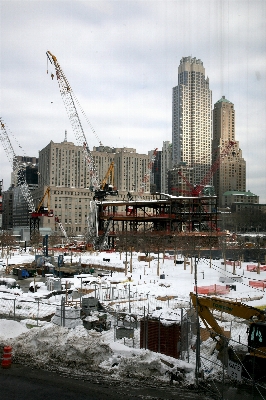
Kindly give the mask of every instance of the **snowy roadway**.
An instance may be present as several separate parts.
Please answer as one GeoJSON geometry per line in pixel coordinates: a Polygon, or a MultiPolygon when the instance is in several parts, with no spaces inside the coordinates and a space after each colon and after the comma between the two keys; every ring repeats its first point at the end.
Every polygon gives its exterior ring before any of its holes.
{"type": "Polygon", "coordinates": [[[132,400],[136,399],[149,400],[213,400],[257,400],[265,398],[265,394],[252,393],[252,388],[242,387],[235,388],[227,386],[223,388],[218,384],[216,390],[212,389],[212,393],[207,395],[203,384],[201,389],[186,388],[182,388],[165,384],[156,386],[147,382],[136,381],[131,379],[125,379],[118,381],[113,381],[107,376],[92,373],[86,376],[66,376],[66,374],[56,374],[51,372],[35,369],[17,364],[13,364],[10,369],[0,369],[0,378],[1,400],[44,400],[48,399],[67,400],[132,400]]]}
{"type": "Polygon", "coordinates": [[[130,379],[126,379],[118,381],[113,381],[107,376],[92,373],[86,376],[80,377],[66,376],[55,374],[50,372],[32,369],[21,365],[12,365],[11,369],[0,369],[1,400],[42,400],[46,399],[67,400],[105,400],[162,399],[168,400],[175,399],[183,400],[196,399],[209,400],[213,399],[195,390],[188,390],[168,385],[156,386],[147,382],[141,382],[130,379]]]}

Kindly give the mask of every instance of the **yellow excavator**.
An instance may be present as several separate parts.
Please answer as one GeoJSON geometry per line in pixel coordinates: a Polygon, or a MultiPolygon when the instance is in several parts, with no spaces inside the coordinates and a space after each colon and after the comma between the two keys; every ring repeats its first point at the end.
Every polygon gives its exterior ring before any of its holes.
{"type": "Polygon", "coordinates": [[[219,353],[218,357],[222,362],[226,363],[230,360],[243,363],[243,374],[245,371],[251,374],[255,373],[255,377],[261,379],[266,377],[266,315],[263,310],[246,305],[240,302],[193,294],[191,291],[190,295],[193,305],[196,311],[209,333],[211,338],[216,341],[216,348],[219,353]],[[248,351],[243,353],[235,353],[228,345],[229,339],[228,335],[218,323],[211,310],[216,310],[222,312],[241,318],[247,321],[248,335],[248,351]]]}

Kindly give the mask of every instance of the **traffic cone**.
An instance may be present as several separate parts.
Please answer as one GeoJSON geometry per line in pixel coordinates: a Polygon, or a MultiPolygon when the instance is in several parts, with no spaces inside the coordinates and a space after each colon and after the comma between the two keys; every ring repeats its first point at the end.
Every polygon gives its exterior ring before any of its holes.
{"type": "Polygon", "coordinates": [[[2,368],[9,368],[11,367],[12,355],[12,347],[8,346],[5,346],[4,348],[3,355],[2,364],[1,362],[2,368]]]}

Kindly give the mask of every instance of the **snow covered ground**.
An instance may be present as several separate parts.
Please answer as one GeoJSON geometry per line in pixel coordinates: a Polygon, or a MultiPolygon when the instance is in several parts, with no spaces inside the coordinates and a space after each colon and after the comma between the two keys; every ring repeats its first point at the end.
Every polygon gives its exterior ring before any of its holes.
{"type": "MultiPolygon", "coordinates": [[[[142,379],[147,377],[169,382],[169,374],[173,373],[177,379],[185,384],[193,383],[195,374],[195,352],[191,349],[183,355],[183,360],[170,357],[139,348],[139,337],[135,341],[135,348],[124,345],[124,340],[115,340],[113,327],[107,331],[100,332],[85,329],[82,323],[78,319],[71,329],[57,325],[52,322],[45,322],[43,318],[54,313],[65,295],[58,295],[45,298],[49,291],[44,283],[38,282],[39,289],[34,293],[24,292],[20,289],[10,289],[0,284],[0,314],[10,313],[11,318],[15,303],[16,316],[24,318],[20,322],[4,319],[0,320],[0,346],[12,346],[14,359],[20,362],[54,370],[59,369],[70,369],[76,373],[97,370],[118,379],[124,376],[130,376],[142,379]]],[[[157,255],[153,254],[154,259],[150,262],[138,261],[139,253],[133,253],[132,266],[132,273],[125,274],[124,270],[126,258],[126,254],[110,253],[88,253],[72,257],[74,262],[85,264],[98,264],[102,270],[106,267],[120,268],[121,272],[111,272],[101,277],[84,274],[66,279],[61,278],[61,284],[70,286],[71,293],[66,298],[78,307],[82,292],[88,291],[87,297],[96,295],[105,308],[116,313],[125,312],[134,314],[139,319],[148,313],[150,317],[157,316],[164,323],[170,323],[169,320],[180,322],[183,311],[190,308],[190,298],[189,293],[194,291],[196,278],[199,291],[212,287],[217,296],[241,301],[254,307],[266,307],[265,293],[262,287],[253,287],[249,285],[250,281],[262,282],[266,277],[266,270],[259,274],[247,270],[247,262],[237,267],[234,275],[232,265],[223,265],[222,260],[199,259],[197,266],[197,275],[195,275],[195,259],[189,260],[190,264],[174,264],[173,256],[167,255],[164,260],[162,253],[158,262],[157,255]],[[234,286],[236,290],[227,290],[228,293],[220,295],[219,290],[224,291],[227,284],[234,286]],[[111,262],[102,261],[107,257],[111,262]]],[[[224,314],[223,325],[226,330],[231,330],[232,339],[247,342],[246,326],[238,320],[224,314]]],[[[208,339],[202,346],[202,350],[209,360],[217,361],[212,340],[208,339]]],[[[18,264],[32,262],[34,257],[28,254],[14,254],[8,264],[18,264]]],[[[214,363],[211,368],[206,365],[205,375],[218,374],[214,363]]],[[[65,256],[65,262],[69,261],[70,257],[65,256]]],[[[137,328],[134,334],[140,336],[137,328]]],[[[183,260],[180,254],[178,260],[183,260]]]]}

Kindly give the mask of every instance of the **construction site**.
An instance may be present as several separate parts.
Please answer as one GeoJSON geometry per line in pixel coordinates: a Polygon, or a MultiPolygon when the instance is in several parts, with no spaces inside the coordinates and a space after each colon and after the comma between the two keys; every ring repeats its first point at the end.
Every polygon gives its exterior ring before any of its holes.
{"type": "Polygon", "coordinates": [[[69,238],[69,232],[82,233],[87,244],[99,250],[115,248],[118,237],[122,243],[122,237],[142,235],[152,238],[162,238],[170,243],[173,236],[184,238],[185,242],[192,241],[202,247],[208,236],[208,247],[211,239],[212,246],[217,246],[219,237],[224,235],[218,229],[217,198],[212,190],[208,190],[214,173],[236,142],[229,142],[199,184],[193,186],[190,179],[186,177],[184,168],[177,168],[170,176],[170,192],[176,196],[160,193],[151,193],[151,177],[157,153],[157,148],[140,163],[142,169],[137,174],[127,177],[128,185],[134,186],[134,192],[116,189],[120,175],[127,176],[127,171],[120,169],[127,165],[134,165],[129,156],[117,162],[111,161],[104,176],[102,168],[99,179],[98,167],[100,168],[89,148],[84,132],[77,106],[81,109],[81,114],[84,114],[57,59],[51,52],[47,51],[47,58],[55,69],[55,74],[51,73],[52,79],[56,77],[62,99],[64,104],[76,138],[77,146],[65,139],[62,150],[58,150],[58,145],[52,142],[40,152],[39,169],[39,186],[34,192],[30,190],[24,174],[10,141],[10,134],[5,124],[1,118],[1,140],[16,176],[16,184],[20,187],[22,195],[27,205],[28,221],[31,239],[36,232],[49,228],[51,232],[60,232],[67,245],[73,244],[69,238]],[[72,168],[77,173],[82,173],[77,170],[73,146],[82,149],[80,163],[84,169],[83,184],[74,185],[72,168]],[[68,153],[73,158],[67,161],[68,153]]]}
{"type": "Polygon", "coordinates": [[[166,240],[170,243],[173,236],[190,240],[192,239],[197,241],[197,246],[202,246],[206,241],[206,237],[212,238],[213,247],[218,244],[218,239],[222,234],[217,229],[217,216],[216,197],[176,197],[160,194],[154,196],[154,200],[120,201],[105,201],[98,204],[98,212],[99,234],[103,242],[106,238],[108,248],[115,248],[115,238],[128,235],[134,236],[138,235],[153,238],[158,238],[166,240]]]}

